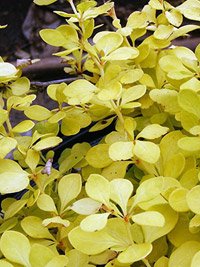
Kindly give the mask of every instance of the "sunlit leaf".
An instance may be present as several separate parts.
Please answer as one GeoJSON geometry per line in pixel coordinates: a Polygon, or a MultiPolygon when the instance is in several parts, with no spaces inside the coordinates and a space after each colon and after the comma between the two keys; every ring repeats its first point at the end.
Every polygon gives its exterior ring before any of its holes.
{"type": "Polygon", "coordinates": [[[199,207],[200,199],[200,186],[198,185],[194,187],[187,193],[186,198],[187,203],[190,209],[195,213],[200,214],[200,205],[199,207]]]}
{"type": "Polygon", "coordinates": [[[163,215],[160,213],[156,211],[148,211],[140,213],[134,215],[131,217],[134,222],[140,225],[147,225],[152,226],[163,227],[165,223],[165,219],[163,215]]]}
{"type": "Polygon", "coordinates": [[[158,146],[159,145],[154,144],[153,142],[143,141],[136,140],[135,145],[133,151],[134,155],[135,155],[140,159],[150,163],[156,163],[158,160],[160,156],[160,150],[158,146]]]}
{"type": "Polygon", "coordinates": [[[175,211],[180,212],[187,212],[189,209],[186,198],[188,191],[187,189],[183,188],[177,188],[170,194],[169,199],[169,203],[170,205],[175,211]]]}
{"type": "Polygon", "coordinates": [[[13,262],[21,264],[25,266],[30,266],[29,260],[29,256],[30,250],[31,249],[30,244],[28,238],[21,233],[20,232],[12,231],[10,230],[3,233],[3,234],[0,241],[0,248],[5,257],[9,260],[13,262]]]}
{"type": "Polygon", "coordinates": [[[69,202],[77,197],[81,190],[82,183],[80,174],[75,174],[71,173],[73,174],[69,174],[62,177],[58,184],[58,194],[61,201],[61,212],[64,211],[64,210],[66,206],[69,202]]]}
{"type": "Polygon", "coordinates": [[[140,137],[147,139],[153,139],[158,138],[165,134],[169,131],[169,128],[161,126],[157,124],[153,124],[146,126],[137,136],[137,138],[142,138],[140,137]]]}
{"type": "Polygon", "coordinates": [[[125,160],[129,159],[133,157],[133,149],[134,145],[133,142],[125,142],[119,141],[121,142],[116,142],[112,144],[111,145],[109,148],[109,157],[114,161],[121,160],[125,160]]]}
{"type": "Polygon", "coordinates": [[[103,168],[109,165],[113,162],[111,158],[109,156],[109,145],[107,144],[99,144],[93,147],[87,152],[86,157],[87,162],[92,166],[96,168],[103,168]]]}
{"type": "Polygon", "coordinates": [[[55,204],[53,200],[49,195],[45,194],[41,194],[38,198],[37,200],[37,204],[40,209],[45,211],[52,212],[56,214],[57,214],[57,210],[55,204]]]}
{"type": "Polygon", "coordinates": [[[70,205],[70,209],[71,209],[75,212],[82,215],[89,215],[95,213],[99,210],[102,205],[102,203],[94,200],[90,198],[83,198],[73,203],[71,207],[70,205]]]}
{"type": "Polygon", "coordinates": [[[117,258],[119,262],[124,263],[132,263],[140,260],[145,258],[152,250],[152,244],[150,243],[143,243],[141,244],[134,244],[127,248],[126,250],[119,254],[118,258],[117,258]]]}
{"type": "Polygon", "coordinates": [[[106,226],[108,217],[111,214],[109,213],[103,213],[101,214],[93,214],[88,216],[82,220],[80,224],[80,228],[84,231],[89,232],[93,232],[98,231],[102,229],[106,226]]]}
{"type": "Polygon", "coordinates": [[[47,263],[55,257],[55,255],[51,249],[46,246],[36,243],[34,243],[31,248],[30,255],[30,262],[32,267],[41,267],[46,266],[47,263]]]}

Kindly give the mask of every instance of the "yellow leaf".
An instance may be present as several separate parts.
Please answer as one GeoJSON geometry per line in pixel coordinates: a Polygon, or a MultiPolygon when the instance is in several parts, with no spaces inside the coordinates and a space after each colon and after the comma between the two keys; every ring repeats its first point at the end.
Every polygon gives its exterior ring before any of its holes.
{"type": "Polygon", "coordinates": [[[17,124],[12,130],[13,132],[17,133],[21,133],[26,132],[32,129],[34,126],[35,125],[34,122],[33,122],[30,120],[23,120],[23,121],[17,124]]]}
{"type": "Polygon", "coordinates": [[[47,108],[37,105],[33,105],[29,107],[24,111],[25,115],[31,119],[38,121],[46,120],[47,119],[52,115],[51,110],[50,112],[47,108]]]}

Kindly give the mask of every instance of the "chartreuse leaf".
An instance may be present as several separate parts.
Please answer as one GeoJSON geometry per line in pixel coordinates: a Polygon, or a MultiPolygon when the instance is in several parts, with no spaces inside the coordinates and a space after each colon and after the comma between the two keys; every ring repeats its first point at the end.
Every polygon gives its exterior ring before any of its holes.
{"type": "Polygon", "coordinates": [[[102,176],[98,174],[91,174],[87,180],[85,187],[86,192],[89,197],[95,200],[100,202],[109,207],[110,191],[110,184],[108,180],[102,176]]]}
{"type": "Polygon", "coordinates": [[[200,98],[198,94],[192,90],[183,89],[185,90],[181,90],[178,95],[178,102],[181,107],[182,108],[186,111],[195,115],[199,118],[200,118],[200,112],[199,108],[200,104],[200,98]]]}
{"type": "Polygon", "coordinates": [[[143,137],[141,138],[149,139],[153,139],[158,138],[165,134],[169,131],[169,128],[168,127],[164,127],[157,124],[152,124],[147,126],[137,135],[137,139],[143,137]]]}
{"type": "Polygon", "coordinates": [[[29,182],[28,176],[29,174],[25,171],[23,171],[21,167],[17,163],[12,160],[8,159],[0,159],[0,193],[3,194],[12,193],[17,192],[24,189],[28,186],[29,182]]]}
{"type": "Polygon", "coordinates": [[[129,159],[133,157],[133,149],[134,145],[133,142],[128,142],[118,141],[120,142],[116,142],[110,145],[109,150],[109,157],[114,161],[121,160],[125,160],[129,159]]]}
{"type": "Polygon", "coordinates": [[[0,154],[0,158],[2,158],[2,159],[17,146],[17,142],[14,138],[8,137],[2,137],[0,140],[0,148],[1,146],[0,154]]]}
{"type": "Polygon", "coordinates": [[[122,43],[123,41],[123,37],[119,34],[115,32],[107,32],[109,33],[105,34],[99,38],[98,39],[98,35],[95,36],[94,39],[93,39],[96,44],[95,45],[97,49],[99,52],[103,51],[104,55],[107,55],[118,48],[122,43]]]}
{"type": "Polygon", "coordinates": [[[133,69],[125,71],[121,76],[120,81],[120,82],[124,84],[130,84],[137,81],[141,79],[144,73],[143,72],[141,69],[133,69]]]}
{"type": "Polygon", "coordinates": [[[43,193],[43,194],[40,195],[37,200],[37,206],[42,210],[55,213],[56,214],[57,214],[57,210],[54,202],[52,198],[48,195],[43,193]]]}
{"type": "Polygon", "coordinates": [[[58,0],[34,0],[33,2],[38,5],[48,5],[53,3],[57,1],[58,0]]]}
{"type": "Polygon", "coordinates": [[[182,153],[179,153],[174,155],[165,163],[164,168],[164,176],[172,177],[174,178],[178,178],[181,174],[185,166],[185,158],[182,153]],[[173,165],[173,169],[172,167],[173,165]]]}
{"type": "Polygon", "coordinates": [[[179,181],[180,181],[180,183],[183,187],[187,189],[191,189],[198,183],[198,179],[197,172],[196,168],[192,168],[188,170],[189,171],[184,172],[179,181]]]}
{"type": "Polygon", "coordinates": [[[62,177],[58,184],[58,193],[61,203],[61,212],[63,212],[67,204],[78,196],[81,190],[82,184],[81,178],[80,174],[72,173],[73,174],[69,174],[62,177]]]}
{"type": "Polygon", "coordinates": [[[128,214],[127,213],[127,207],[128,201],[131,196],[133,191],[133,187],[132,183],[128,180],[124,179],[115,179],[110,182],[110,199],[114,201],[115,203],[119,205],[122,210],[124,215],[128,214]]]}
{"type": "Polygon", "coordinates": [[[8,116],[8,111],[1,108],[0,109],[0,126],[7,120],[8,116]]]}
{"type": "Polygon", "coordinates": [[[13,265],[5,260],[0,260],[0,266],[3,267],[15,267],[13,265]]]}
{"type": "Polygon", "coordinates": [[[171,25],[159,25],[155,32],[154,33],[154,37],[157,39],[167,39],[172,33],[174,29],[175,28],[171,25]]]}
{"type": "Polygon", "coordinates": [[[182,149],[186,151],[195,152],[199,151],[200,149],[200,137],[185,137],[181,138],[178,142],[178,146],[182,149]]]}
{"type": "Polygon", "coordinates": [[[50,233],[47,228],[45,228],[42,224],[42,219],[38,217],[34,216],[27,216],[21,221],[21,225],[26,234],[33,238],[44,238],[54,240],[53,236],[50,233]]]}
{"type": "Polygon", "coordinates": [[[164,7],[162,3],[158,0],[150,0],[149,3],[150,6],[154,9],[160,10],[164,10],[164,7]]]}
{"type": "Polygon", "coordinates": [[[47,263],[55,257],[55,255],[53,251],[49,248],[46,246],[36,243],[34,243],[31,248],[30,255],[30,259],[31,267],[42,267],[46,266],[47,263]]]}
{"type": "Polygon", "coordinates": [[[20,264],[22,264],[24,266],[31,267],[29,260],[29,255],[31,247],[28,239],[26,236],[19,232],[9,230],[9,231],[4,232],[2,236],[1,235],[0,246],[1,251],[6,258],[7,259],[10,261],[20,264]]]}
{"type": "MultiPolygon", "coordinates": [[[[65,40],[64,47],[70,50],[71,49],[76,49],[76,46],[78,49],[79,44],[78,40],[78,36],[77,32],[72,26],[68,25],[61,25],[55,29],[60,32],[65,38],[65,40]]],[[[57,99],[59,100],[58,96],[57,99]]],[[[56,94],[58,92],[57,90],[56,94]]]]}
{"type": "Polygon", "coordinates": [[[111,214],[109,213],[104,213],[100,214],[92,214],[83,219],[80,224],[80,228],[84,231],[89,232],[93,232],[98,231],[102,229],[106,226],[108,217],[111,214]]]}
{"type": "Polygon", "coordinates": [[[5,212],[4,215],[5,220],[6,220],[12,217],[20,211],[26,204],[28,200],[26,199],[20,199],[22,200],[17,200],[11,204],[5,212]]]}
{"type": "Polygon", "coordinates": [[[182,14],[178,10],[174,8],[175,9],[172,9],[168,11],[165,12],[165,15],[169,23],[175,26],[175,27],[179,27],[182,24],[183,18],[182,14]]]}
{"type": "Polygon", "coordinates": [[[127,248],[127,249],[120,253],[118,257],[117,258],[119,262],[124,263],[133,263],[143,259],[148,255],[151,253],[153,247],[151,243],[143,243],[141,244],[133,244],[127,248]]]}
{"type": "Polygon", "coordinates": [[[62,142],[62,139],[60,137],[54,136],[50,136],[52,137],[47,137],[39,141],[33,146],[32,145],[32,149],[36,150],[37,151],[38,151],[48,148],[56,146],[62,142]]]}
{"type": "Polygon", "coordinates": [[[107,167],[106,167],[102,170],[101,175],[102,175],[107,178],[107,179],[111,181],[112,180],[116,178],[123,178],[125,177],[128,165],[132,163],[132,161],[117,161],[112,163],[107,167]]]}
{"type": "Polygon", "coordinates": [[[117,80],[116,82],[112,83],[109,88],[105,89],[103,89],[97,94],[99,95],[97,95],[100,100],[104,101],[111,100],[115,100],[119,98],[122,92],[122,87],[121,82],[120,84],[117,80]]]}
{"type": "Polygon", "coordinates": [[[189,211],[189,208],[187,203],[186,198],[188,191],[187,189],[183,188],[177,188],[171,193],[168,200],[170,205],[175,211],[180,212],[185,212],[189,211]]]}
{"type": "Polygon", "coordinates": [[[107,232],[105,228],[99,231],[93,232],[89,232],[83,231],[79,226],[74,228],[69,232],[68,237],[70,242],[74,248],[83,253],[90,255],[94,255],[102,252],[109,248],[113,245],[113,241],[112,239],[107,232]]]}
{"type": "Polygon", "coordinates": [[[77,80],[69,84],[65,90],[64,89],[64,93],[68,98],[68,104],[73,105],[77,105],[84,104],[90,101],[94,94],[94,93],[97,89],[95,85],[86,80],[80,79],[81,80],[77,80]]]}
{"type": "Polygon", "coordinates": [[[158,177],[154,177],[142,182],[137,189],[135,199],[135,204],[142,202],[148,201],[153,199],[161,194],[164,194],[168,189],[173,188],[180,187],[180,183],[175,179],[170,177],[165,177],[162,176],[158,177]]]}
{"type": "Polygon", "coordinates": [[[50,112],[47,108],[37,105],[33,105],[29,107],[24,111],[24,112],[27,117],[33,120],[40,121],[48,119],[52,114],[51,115],[51,110],[50,112]]]}
{"type": "Polygon", "coordinates": [[[133,151],[134,155],[138,157],[140,159],[145,161],[149,163],[156,163],[158,160],[160,156],[160,151],[159,146],[153,143],[154,142],[144,141],[136,140],[135,143],[135,147],[134,145],[133,151]]]}
{"type": "Polygon", "coordinates": [[[30,88],[30,82],[28,78],[24,77],[21,77],[19,78],[14,82],[10,85],[10,87],[12,91],[13,95],[19,95],[19,96],[24,94],[28,92],[30,88]]]}
{"type": "Polygon", "coordinates": [[[192,211],[197,214],[200,214],[200,204],[199,206],[200,200],[200,185],[198,185],[194,187],[188,192],[186,196],[186,200],[188,205],[191,210],[192,211]]]}
{"type": "Polygon", "coordinates": [[[163,227],[165,223],[165,219],[163,215],[160,213],[156,211],[148,211],[140,213],[139,213],[132,216],[131,219],[136,223],[140,225],[146,225],[159,227],[163,227]]]}
{"type": "Polygon", "coordinates": [[[191,266],[192,267],[198,267],[200,264],[200,251],[196,252],[192,259],[191,266]]]}
{"type": "Polygon", "coordinates": [[[168,267],[168,265],[169,259],[167,257],[163,256],[161,257],[155,262],[154,267],[168,267]]]}
{"type": "Polygon", "coordinates": [[[40,155],[38,151],[36,151],[33,149],[28,149],[25,160],[26,163],[32,171],[34,171],[38,164],[40,159],[40,155]]]}
{"type": "Polygon", "coordinates": [[[54,46],[64,46],[66,42],[66,39],[61,32],[56,29],[42,29],[39,33],[41,38],[48,44],[54,46]]]}
{"type": "Polygon", "coordinates": [[[19,123],[14,127],[13,127],[12,131],[16,133],[21,133],[26,132],[32,129],[34,126],[35,125],[34,122],[33,122],[30,120],[23,120],[23,121],[19,123]]]}
{"type": "Polygon", "coordinates": [[[178,218],[178,213],[173,210],[168,204],[160,204],[162,205],[158,205],[151,208],[152,211],[156,211],[162,214],[165,219],[165,223],[163,227],[152,226],[148,226],[142,225],[142,230],[144,234],[145,243],[146,242],[152,242],[161,237],[169,233],[175,226],[177,222],[178,218]]]}
{"type": "Polygon", "coordinates": [[[70,224],[71,223],[67,220],[63,219],[59,216],[55,216],[55,217],[48,218],[42,221],[42,225],[46,227],[52,228],[64,226],[64,227],[68,227],[70,224]]]}
{"type": "Polygon", "coordinates": [[[46,267],[66,267],[68,263],[68,258],[64,255],[58,255],[56,256],[48,262],[45,266],[46,267]]]}
{"type": "Polygon", "coordinates": [[[194,241],[189,241],[184,243],[180,246],[173,252],[172,253],[169,259],[169,267],[175,267],[179,266],[184,267],[191,267],[192,260],[195,255],[200,249],[200,242],[194,241]]]}
{"type": "Polygon", "coordinates": [[[107,56],[102,57],[102,59],[106,61],[110,61],[123,60],[134,59],[139,55],[139,51],[136,48],[132,47],[121,47],[112,52],[107,56]]]}
{"type": "Polygon", "coordinates": [[[8,82],[10,78],[11,80],[16,75],[18,71],[15,67],[15,66],[9,63],[5,62],[0,62],[0,82],[6,82],[8,79],[8,82]]]}
{"type": "Polygon", "coordinates": [[[15,217],[14,217],[12,218],[11,218],[3,222],[0,227],[0,234],[1,234],[6,231],[11,229],[15,226],[17,225],[18,221],[19,220],[15,217]]]}
{"type": "Polygon", "coordinates": [[[144,28],[147,24],[147,14],[144,12],[136,11],[132,13],[131,14],[128,18],[127,23],[127,25],[126,26],[134,29],[139,28],[144,28]]]}
{"type": "Polygon", "coordinates": [[[102,203],[94,200],[90,198],[83,198],[73,203],[71,207],[70,205],[70,209],[79,214],[84,215],[89,215],[98,212],[98,211],[102,205],[102,203]]]}
{"type": "Polygon", "coordinates": [[[106,167],[112,163],[113,162],[111,158],[109,156],[109,145],[107,144],[99,144],[91,148],[90,149],[87,153],[86,155],[86,159],[89,165],[90,165],[95,168],[102,168],[106,167]]]}
{"type": "Polygon", "coordinates": [[[177,7],[177,8],[185,17],[189,19],[194,20],[200,21],[199,15],[200,11],[200,4],[198,0],[188,0],[186,1],[177,7]]]}
{"type": "Polygon", "coordinates": [[[195,214],[197,215],[194,215],[194,218],[193,216],[189,223],[189,231],[194,234],[198,233],[196,234],[198,234],[200,229],[200,216],[199,214],[195,214]]]}
{"type": "Polygon", "coordinates": [[[69,251],[66,254],[66,255],[68,258],[68,263],[67,267],[77,267],[79,266],[87,267],[87,264],[89,260],[89,256],[75,249],[73,249],[69,251]],[[86,266],[85,265],[86,263],[86,266]]]}
{"type": "Polygon", "coordinates": [[[105,264],[110,260],[116,257],[117,253],[114,251],[108,249],[108,250],[105,251],[99,254],[90,256],[89,261],[90,259],[90,262],[96,265],[100,265],[105,264]]]}

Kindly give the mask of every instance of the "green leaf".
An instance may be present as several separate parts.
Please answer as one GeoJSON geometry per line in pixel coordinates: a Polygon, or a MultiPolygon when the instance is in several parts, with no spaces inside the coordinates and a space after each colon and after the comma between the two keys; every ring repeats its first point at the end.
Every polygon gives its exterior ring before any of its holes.
{"type": "Polygon", "coordinates": [[[200,204],[199,206],[200,200],[200,185],[198,185],[194,187],[188,192],[186,196],[186,200],[188,205],[191,210],[192,211],[197,214],[200,214],[200,204]]]}
{"type": "Polygon", "coordinates": [[[38,5],[48,5],[53,3],[57,1],[58,0],[34,0],[33,2],[38,5]]]}
{"type": "Polygon", "coordinates": [[[64,46],[66,42],[66,39],[60,31],[56,29],[44,29],[39,32],[40,36],[43,40],[44,41],[50,45],[55,46],[64,46]]]}
{"type": "Polygon", "coordinates": [[[0,227],[0,234],[4,233],[6,231],[11,229],[17,225],[18,221],[19,220],[15,217],[11,218],[2,223],[0,227]]]}
{"type": "Polygon", "coordinates": [[[169,130],[169,128],[168,127],[164,127],[157,124],[152,124],[147,126],[137,135],[137,139],[143,137],[141,138],[149,139],[153,139],[161,137],[161,136],[166,134],[169,130]]]}
{"type": "Polygon", "coordinates": [[[44,149],[56,146],[62,142],[62,139],[59,137],[51,136],[53,137],[47,137],[39,141],[33,146],[32,145],[32,149],[37,150],[35,151],[40,151],[44,149]]]}
{"type": "Polygon", "coordinates": [[[133,157],[133,149],[134,145],[133,142],[128,142],[118,141],[120,142],[116,142],[110,145],[109,150],[109,157],[114,161],[121,160],[125,160],[129,159],[133,157]]]}
{"type": "Polygon", "coordinates": [[[184,243],[180,246],[174,251],[172,253],[169,259],[169,267],[175,267],[179,266],[184,267],[191,267],[192,260],[194,256],[200,249],[200,242],[194,241],[189,241],[184,243]]]}
{"type": "Polygon", "coordinates": [[[58,194],[61,201],[61,212],[63,212],[67,204],[78,196],[81,190],[82,184],[81,178],[80,174],[75,174],[75,173],[73,174],[69,174],[62,177],[58,184],[58,194]]]}
{"type": "Polygon", "coordinates": [[[156,211],[147,211],[145,212],[139,213],[132,216],[131,218],[133,221],[134,222],[140,225],[145,225],[159,227],[163,227],[165,223],[165,219],[163,215],[160,213],[156,211]]]}
{"type": "Polygon", "coordinates": [[[30,120],[23,120],[23,121],[19,123],[14,127],[13,127],[12,131],[16,133],[21,133],[26,132],[32,129],[34,126],[35,125],[34,122],[33,122],[30,120]]]}
{"type": "Polygon", "coordinates": [[[40,121],[48,119],[52,114],[51,111],[50,112],[47,108],[37,105],[33,105],[29,107],[24,111],[24,112],[27,117],[33,120],[40,121]]]}
{"type": "Polygon", "coordinates": [[[135,145],[133,151],[134,155],[138,157],[140,159],[145,161],[149,163],[156,163],[158,160],[160,156],[160,151],[159,146],[151,142],[146,141],[142,141],[136,140],[135,145]]]}
{"type": "Polygon", "coordinates": [[[186,151],[194,152],[198,152],[200,149],[200,137],[185,137],[181,138],[178,142],[178,146],[182,149],[186,151]]]}
{"type": "Polygon", "coordinates": [[[89,232],[95,232],[101,230],[105,227],[107,223],[108,217],[111,214],[109,213],[103,213],[101,214],[93,214],[88,216],[82,220],[80,224],[80,228],[84,231],[89,232]]]}
{"type": "Polygon", "coordinates": [[[138,49],[137,49],[133,47],[121,47],[112,52],[107,56],[102,57],[103,60],[108,61],[125,60],[131,59],[135,59],[139,54],[139,53],[138,49]]]}
{"type": "Polygon", "coordinates": [[[131,196],[133,192],[133,187],[132,183],[128,180],[124,179],[115,179],[110,182],[110,199],[114,201],[115,203],[119,205],[123,212],[124,216],[127,214],[127,209],[128,201],[131,196]]]}
{"type": "Polygon", "coordinates": [[[187,189],[183,188],[177,188],[171,193],[168,200],[170,205],[175,211],[180,212],[185,212],[189,211],[189,209],[186,198],[188,191],[187,189]]]}
{"type": "Polygon", "coordinates": [[[84,104],[90,101],[92,98],[94,94],[94,92],[98,89],[93,84],[86,80],[80,79],[81,80],[77,80],[69,84],[65,90],[64,89],[64,93],[68,98],[68,104],[73,105],[77,105],[84,104]]]}
{"type": "Polygon", "coordinates": [[[97,49],[99,52],[103,51],[105,56],[106,55],[107,55],[118,48],[122,43],[123,41],[123,37],[119,34],[115,32],[103,32],[101,33],[96,35],[93,40],[96,44],[95,45],[97,49]]]}
{"type": "Polygon", "coordinates": [[[0,162],[0,193],[3,194],[12,193],[20,191],[24,189],[28,186],[29,182],[28,176],[29,174],[27,172],[23,171],[21,167],[15,162],[11,160],[7,159],[1,159],[0,162]]]}
{"type": "Polygon", "coordinates": [[[198,267],[200,264],[200,251],[197,251],[199,252],[195,252],[197,253],[193,256],[191,264],[191,267],[198,267]]]}
{"type": "Polygon", "coordinates": [[[161,257],[155,262],[154,267],[168,267],[168,265],[169,259],[167,257],[163,256],[161,257]]]}
{"type": "MultiPolygon", "coordinates": [[[[77,31],[71,26],[69,25],[61,25],[55,29],[62,34],[65,39],[64,47],[70,50],[71,49],[75,49],[77,47],[78,49],[79,43],[77,31]]],[[[59,101],[59,98],[57,94],[57,98],[59,101]]],[[[59,90],[57,90],[56,95],[58,91],[59,90]]]]}
{"type": "Polygon", "coordinates": [[[93,147],[88,151],[86,155],[86,159],[89,165],[90,165],[95,168],[103,168],[108,166],[109,165],[113,162],[111,158],[109,156],[109,145],[107,144],[99,144],[93,147]]]}
{"type": "Polygon", "coordinates": [[[200,10],[200,2],[197,0],[188,0],[186,1],[177,7],[177,8],[185,17],[189,19],[194,20],[200,21],[200,16],[199,18],[200,10]]]}
{"type": "Polygon", "coordinates": [[[102,205],[102,203],[94,200],[90,198],[83,198],[73,203],[71,207],[70,205],[70,209],[79,214],[84,215],[89,215],[98,212],[100,208],[102,205]]]}
{"type": "Polygon", "coordinates": [[[25,94],[29,91],[30,87],[30,82],[28,78],[24,77],[21,77],[19,78],[14,82],[10,85],[10,87],[12,91],[13,95],[15,95],[19,96],[25,94]]]}
{"type": "Polygon", "coordinates": [[[143,259],[148,255],[151,253],[152,249],[153,248],[151,243],[144,243],[140,244],[134,244],[130,246],[125,250],[121,253],[119,255],[117,258],[119,262],[124,263],[133,263],[143,259]]]}
{"type": "Polygon", "coordinates": [[[87,180],[85,187],[86,192],[89,197],[104,204],[104,205],[109,206],[110,190],[110,185],[109,181],[102,176],[97,174],[91,174],[87,180]]]}
{"type": "Polygon", "coordinates": [[[30,255],[30,259],[31,267],[42,267],[46,266],[46,264],[56,256],[50,248],[46,246],[36,243],[34,243],[31,248],[30,255]]]}
{"type": "Polygon", "coordinates": [[[57,210],[54,202],[52,198],[48,195],[43,193],[43,194],[40,195],[37,200],[37,206],[42,210],[50,212],[57,214],[57,210]]]}
{"type": "Polygon", "coordinates": [[[7,156],[7,154],[11,152],[17,145],[17,141],[13,138],[9,137],[2,137],[0,140],[0,148],[1,146],[0,154],[0,158],[2,158],[2,159],[7,156]]]}
{"type": "Polygon", "coordinates": [[[29,262],[29,255],[31,247],[28,239],[26,236],[19,232],[13,231],[10,230],[3,233],[3,235],[1,237],[0,244],[0,248],[4,256],[9,260],[13,262],[21,264],[28,267],[32,267],[31,266],[29,262]]]}
{"type": "Polygon", "coordinates": [[[50,233],[47,228],[45,228],[42,224],[42,219],[38,217],[34,216],[27,216],[21,221],[21,225],[26,234],[33,238],[44,238],[54,240],[53,236],[50,233]]]}

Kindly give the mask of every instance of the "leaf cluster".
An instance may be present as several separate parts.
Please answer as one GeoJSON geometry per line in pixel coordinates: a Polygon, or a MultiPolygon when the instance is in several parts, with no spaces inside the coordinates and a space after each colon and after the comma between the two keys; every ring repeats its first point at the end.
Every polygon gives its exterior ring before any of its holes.
{"type": "MultiPolygon", "coordinates": [[[[165,1],[152,0],[139,11],[135,11],[128,17],[126,25],[122,26],[114,10],[114,3],[108,2],[99,7],[95,1],[83,1],[76,6],[69,0],[72,10],[71,14],[61,11],[54,12],[65,18],[66,23],[54,29],[41,29],[40,37],[49,44],[63,49],[54,55],[60,57],[70,65],[64,70],[69,74],[78,74],[81,78],[68,84],[64,83],[48,85],[47,95],[58,105],[55,109],[50,110],[33,102],[37,96],[31,87],[28,79],[22,76],[22,69],[0,59],[0,194],[15,193],[26,189],[20,200],[7,196],[2,202],[0,224],[0,266],[5,267],[90,267],[94,266],[117,267],[129,266],[182,267],[198,267],[200,263],[200,83],[200,44],[194,52],[183,46],[172,46],[172,40],[187,35],[191,31],[199,29],[198,25],[183,25],[183,18],[199,21],[200,4],[198,0],[187,0],[175,7],[165,1]],[[51,149],[62,142],[59,132],[66,136],[76,135],[82,128],[89,127],[90,133],[101,130],[114,123],[113,129],[94,146],[85,142],[75,144],[73,147],[64,149],[58,161],[58,168],[53,167],[54,153],[51,149]],[[111,17],[114,31],[94,31],[101,26],[95,24],[95,18],[100,15],[107,15],[111,17]],[[23,113],[28,118],[13,126],[10,119],[13,109],[23,113]],[[49,150],[45,155],[42,150],[49,150]]],[[[56,0],[34,0],[37,5],[48,5],[56,0]]]]}

